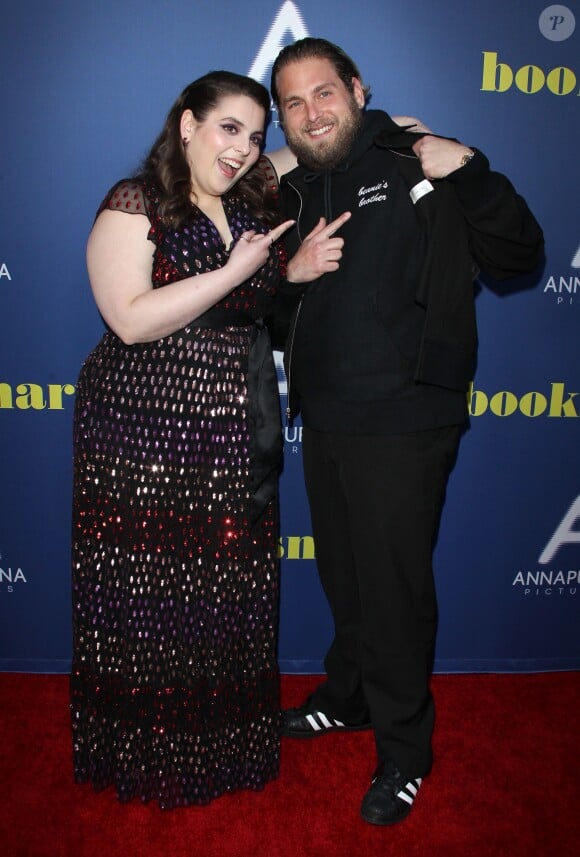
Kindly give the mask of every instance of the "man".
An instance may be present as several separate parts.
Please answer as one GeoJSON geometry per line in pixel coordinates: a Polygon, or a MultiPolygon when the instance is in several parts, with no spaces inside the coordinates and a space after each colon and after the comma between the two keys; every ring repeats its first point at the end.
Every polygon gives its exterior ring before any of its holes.
{"type": "Polygon", "coordinates": [[[355,63],[337,46],[322,39],[306,38],[282,50],[272,69],[272,90],[288,143],[300,165],[281,180],[283,214],[298,221],[287,242],[289,257],[285,295],[298,304],[285,351],[291,412],[300,409],[304,426],[303,459],[320,577],[333,614],[336,633],[325,660],[327,679],[301,707],[284,712],[284,735],[300,738],[373,727],[379,764],[360,808],[364,821],[380,825],[396,823],[408,814],[423,778],[430,772],[434,708],[429,688],[438,615],[431,560],[447,483],[467,416],[466,391],[475,367],[476,341],[473,280],[479,268],[502,278],[533,270],[542,257],[543,234],[526,205],[505,177],[490,170],[485,155],[457,141],[403,130],[384,112],[364,110],[368,94],[355,63]]]}

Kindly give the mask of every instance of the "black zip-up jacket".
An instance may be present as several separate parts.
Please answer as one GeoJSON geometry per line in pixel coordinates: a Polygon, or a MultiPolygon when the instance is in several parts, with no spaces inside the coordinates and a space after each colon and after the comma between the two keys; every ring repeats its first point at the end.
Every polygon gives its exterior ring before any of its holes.
{"type": "Polygon", "coordinates": [[[501,279],[533,270],[542,259],[543,233],[527,206],[504,175],[491,171],[482,152],[443,180],[427,182],[411,147],[421,135],[400,129],[383,111],[366,111],[362,129],[346,162],[334,171],[315,173],[300,165],[282,179],[280,197],[284,216],[298,221],[286,242],[290,258],[323,215],[329,222],[344,211],[352,211],[352,217],[340,230],[345,242],[340,268],[307,285],[283,284],[280,301],[300,302],[287,341],[285,358],[291,411],[301,410],[304,423],[314,429],[352,433],[389,433],[419,430],[463,422],[467,414],[465,393],[474,373],[477,347],[473,282],[479,268],[501,279]]]}

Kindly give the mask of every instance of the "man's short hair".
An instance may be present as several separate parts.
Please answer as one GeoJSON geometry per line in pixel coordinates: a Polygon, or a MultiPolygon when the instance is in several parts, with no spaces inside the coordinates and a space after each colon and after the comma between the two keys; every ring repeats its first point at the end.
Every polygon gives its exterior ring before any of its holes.
{"type": "MultiPolygon", "coordinates": [[[[277,75],[284,66],[307,59],[317,58],[328,59],[333,65],[337,73],[349,92],[353,93],[354,89],[352,79],[357,78],[362,83],[361,73],[354,61],[347,55],[343,49],[326,39],[310,37],[306,37],[291,44],[282,49],[275,61],[272,68],[271,81],[271,94],[275,104],[279,108],[279,95],[277,87],[277,75]]],[[[363,91],[366,101],[371,88],[363,85],[363,91]]]]}

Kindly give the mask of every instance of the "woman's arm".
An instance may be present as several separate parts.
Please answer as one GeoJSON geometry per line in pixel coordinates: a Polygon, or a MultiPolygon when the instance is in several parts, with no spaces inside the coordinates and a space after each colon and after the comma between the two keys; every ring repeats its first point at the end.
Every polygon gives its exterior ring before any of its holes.
{"type": "Polygon", "coordinates": [[[151,224],[146,216],[106,210],[98,216],[89,238],[87,250],[87,264],[92,291],[99,310],[108,325],[126,344],[153,341],[168,335],[192,322],[252,275],[266,263],[271,245],[293,222],[286,222],[264,235],[249,231],[234,247],[226,264],[221,268],[154,289],[151,280],[154,246],[147,238],[151,224]]]}
{"type": "Polygon", "coordinates": [[[279,149],[265,153],[275,169],[279,181],[284,174],[289,172],[297,166],[297,160],[295,156],[291,151],[287,145],[279,149]]]}

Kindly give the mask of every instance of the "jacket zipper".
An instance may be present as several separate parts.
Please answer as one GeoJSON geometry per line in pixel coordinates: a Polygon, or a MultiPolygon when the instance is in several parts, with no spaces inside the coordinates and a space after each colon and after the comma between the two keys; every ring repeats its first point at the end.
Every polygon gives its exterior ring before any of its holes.
{"type": "Polygon", "coordinates": [[[331,177],[329,173],[324,173],[324,202],[325,216],[327,224],[331,222],[333,218],[332,212],[331,191],[331,177]]]}
{"type": "MultiPolygon", "coordinates": [[[[287,382],[286,426],[289,427],[292,421],[291,398],[292,387],[291,385],[292,363],[293,349],[296,330],[304,296],[304,294],[300,299],[294,318],[294,322],[290,334],[287,365],[288,365],[287,382]]],[[[299,199],[299,210],[296,217],[296,223],[298,235],[301,243],[303,239],[300,233],[300,216],[303,205],[303,200],[300,192],[297,187],[290,182],[287,183],[296,193],[299,199]]]]}
{"type": "Polygon", "coordinates": [[[287,397],[286,416],[286,426],[289,427],[292,421],[291,398],[291,393],[292,389],[291,384],[291,378],[292,360],[294,341],[298,320],[302,305],[303,295],[300,299],[295,315],[290,337],[288,359],[287,397]]]}

